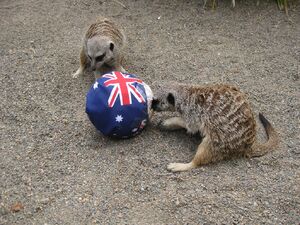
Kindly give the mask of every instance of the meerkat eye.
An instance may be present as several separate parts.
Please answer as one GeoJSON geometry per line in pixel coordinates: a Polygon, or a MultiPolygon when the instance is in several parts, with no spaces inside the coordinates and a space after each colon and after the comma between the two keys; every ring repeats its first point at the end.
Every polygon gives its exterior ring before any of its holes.
{"type": "Polygon", "coordinates": [[[114,48],[114,44],[112,43],[110,43],[110,49],[112,52],[114,48]]]}
{"type": "Polygon", "coordinates": [[[91,56],[88,55],[89,60],[92,61],[92,60],[91,56]]]}
{"type": "Polygon", "coordinates": [[[167,99],[168,103],[174,106],[175,106],[175,99],[173,94],[171,93],[169,93],[167,97],[167,99]]]}
{"type": "Polygon", "coordinates": [[[157,99],[153,99],[152,101],[151,108],[155,110],[156,110],[159,104],[159,100],[157,99]]]}
{"type": "Polygon", "coordinates": [[[102,61],[105,56],[105,53],[101,55],[96,57],[96,61],[98,62],[102,61]]]}

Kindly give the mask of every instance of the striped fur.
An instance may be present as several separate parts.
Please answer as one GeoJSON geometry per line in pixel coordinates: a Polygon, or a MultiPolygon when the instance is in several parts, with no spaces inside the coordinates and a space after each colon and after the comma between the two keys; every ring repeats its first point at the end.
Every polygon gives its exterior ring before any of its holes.
{"type": "Polygon", "coordinates": [[[269,141],[263,145],[257,142],[256,124],[253,112],[247,100],[246,95],[237,88],[229,85],[213,85],[201,86],[172,83],[160,87],[156,90],[153,108],[157,111],[166,111],[164,110],[178,111],[182,116],[165,120],[162,124],[163,128],[170,129],[185,128],[190,133],[196,133],[200,131],[204,137],[204,139],[198,148],[196,155],[191,163],[185,164],[178,163],[170,164],[168,168],[173,171],[181,171],[190,169],[205,164],[221,160],[235,155],[252,157],[263,155],[278,145],[278,135],[268,121],[264,117],[259,116],[264,125],[269,136],[269,141]]]}
{"type": "Polygon", "coordinates": [[[87,31],[85,35],[85,39],[87,40],[95,36],[104,36],[108,38],[114,42],[114,43],[120,47],[124,45],[125,40],[125,36],[122,30],[116,23],[111,20],[102,17],[98,17],[95,23],[91,24],[87,31]]]}

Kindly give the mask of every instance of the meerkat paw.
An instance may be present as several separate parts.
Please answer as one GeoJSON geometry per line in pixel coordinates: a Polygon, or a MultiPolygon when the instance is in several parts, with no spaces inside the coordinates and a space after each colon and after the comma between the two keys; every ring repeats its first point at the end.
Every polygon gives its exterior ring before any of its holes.
{"type": "Polygon", "coordinates": [[[73,76],[72,74],[73,78],[77,78],[82,75],[83,75],[83,70],[84,69],[80,68],[74,73],[73,72],[73,76]]]}
{"type": "Polygon", "coordinates": [[[185,129],[186,127],[185,123],[182,118],[178,117],[173,117],[171,118],[170,118],[161,122],[160,127],[163,130],[170,130],[185,129]]]}
{"type": "Polygon", "coordinates": [[[187,171],[195,167],[192,163],[192,162],[188,163],[171,163],[167,166],[167,170],[171,171],[172,172],[178,172],[187,171]]]}
{"type": "Polygon", "coordinates": [[[127,71],[120,65],[118,68],[119,71],[123,73],[127,73],[127,71]]]}

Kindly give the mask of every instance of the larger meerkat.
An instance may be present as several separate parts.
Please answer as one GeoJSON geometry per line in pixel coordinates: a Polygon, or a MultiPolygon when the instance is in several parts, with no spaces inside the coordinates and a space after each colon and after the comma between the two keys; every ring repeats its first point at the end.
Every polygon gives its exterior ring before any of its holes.
{"type": "Polygon", "coordinates": [[[268,141],[265,143],[258,143],[257,139],[256,122],[253,113],[245,95],[240,90],[235,87],[227,85],[215,85],[201,86],[174,83],[158,88],[154,94],[154,99],[152,103],[152,108],[156,111],[178,111],[182,116],[170,118],[162,122],[163,128],[173,130],[181,128],[185,128],[188,132],[193,134],[199,131],[204,138],[198,148],[193,160],[189,163],[172,163],[168,165],[167,169],[174,172],[189,170],[196,167],[228,158],[233,155],[252,157],[262,156],[278,145],[279,139],[277,133],[265,117],[261,113],[259,116],[268,136],[268,141]]]}
{"type": "Polygon", "coordinates": [[[102,73],[108,68],[111,70],[115,70],[123,72],[126,72],[121,65],[121,58],[120,54],[125,42],[125,36],[123,32],[116,23],[109,19],[105,18],[99,17],[96,22],[90,25],[85,35],[82,49],[80,55],[80,67],[73,75],[74,78],[79,76],[83,74],[86,69],[90,69],[102,73]]]}

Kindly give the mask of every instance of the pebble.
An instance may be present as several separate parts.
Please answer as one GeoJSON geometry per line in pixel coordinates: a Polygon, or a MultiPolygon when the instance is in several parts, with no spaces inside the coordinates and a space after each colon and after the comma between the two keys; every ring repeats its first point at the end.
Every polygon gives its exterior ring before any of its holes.
{"type": "Polygon", "coordinates": [[[0,207],[0,216],[4,216],[4,215],[8,214],[9,211],[4,207],[0,207]]]}
{"type": "Polygon", "coordinates": [[[20,203],[16,203],[11,206],[11,211],[14,212],[18,212],[24,209],[24,206],[20,203]]]}

